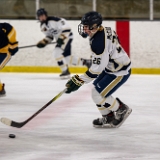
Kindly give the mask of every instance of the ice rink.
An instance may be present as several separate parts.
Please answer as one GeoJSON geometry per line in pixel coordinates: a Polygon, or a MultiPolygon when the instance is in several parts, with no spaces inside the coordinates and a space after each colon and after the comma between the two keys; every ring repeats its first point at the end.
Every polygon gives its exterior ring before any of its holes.
{"type": "MultiPolygon", "coordinates": [[[[101,129],[93,128],[92,123],[93,119],[100,117],[100,113],[92,101],[91,96],[92,83],[83,86],[76,92],[69,94],[64,94],[49,106],[36,117],[20,129],[11,127],[0,123],[0,160],[160,160],[160,76],[156,75],[131,75],[130,79],[112,96],[118,97],[125,103],[133,109],[132,113],[121,127],[117,129],[101,129]],[[11,133],[15,134],[16,138],[12,139],[7,136],[11,133]]],[[[6,97],[0,97],[0,117],[6,117],[18,122],[22,122],[28,118],[43,106],[65,88],[65,84],[68,80],[60,80],[58,74],[31,74],[25,73],[21,74],[13,73],[0,73],[0,80],[6,84],[6,97]]]]}

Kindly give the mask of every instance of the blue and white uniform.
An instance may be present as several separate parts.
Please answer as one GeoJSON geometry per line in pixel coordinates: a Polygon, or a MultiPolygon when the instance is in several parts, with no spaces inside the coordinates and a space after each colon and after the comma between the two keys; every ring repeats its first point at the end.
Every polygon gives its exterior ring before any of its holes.
{"type": "Polygon", "coordinates": [[[106,115],[111,111],[115,111],[119,108],[119,104],[116,99],[112,97],[112,93],[116,90],[129,78],[131,71],[131,62],[129,57],[120,44],[119,41],[118,37],[115,31],[108,27],[101,27],[101,30],[97,31],[90,39],[90,44],[92,52],[92,65],[90,69],[84,74],[79,77],[86,83],[88,83],[95,79],[93,83],[95,87],[93,88],[92,93],[92,97],[102,115],[106,115]]]}
{"type": "MultiPolygon", "coordinates": [[[[67,22],[64,18],[52,17],[48,17],[46,22],[45,23],[41,23],[41,31],[47,36],[44,38],[50,42],[55,38],[56,42],[57,41],[61,34],[62,34],[69,39],[72,39],[73,38],[72,34],[73,35],[71,31],[71,28],[67,22]]],[[[65,44],[62,48],[64,49],[65,44]]]]}
{"type": "Polygon", "coordinates": [[[64,41],[64,44],[60,46],[57,44],[53,52],[53,54],[59,66],[61,67],[62,71],[65,71],[67,68],[67,62],[65,61],[69,60],[66,58],[71,55],[71,43],[73,38],[73,34],[72,33],[71,28],[67,22],[64,18],[52,17],[48,17],[46,22],[41,23],[40,28],[41,26],[41,31],[46,35],[45,40],[48,40],[46,41],[51,42],[54,38],[57,41],[60,36],[61,36],[65,37],[63,43],[64,41]]]}
{"type": "Polygon", "coordinates": [[[50,42],[54,39],[57,41],[59,37],[64,37],[64,44],[61,45],[57,44],[53,52],[53,54],[57,62],[57,63],[60,67],[62,71],[66,71],[67,68],[69,64],[76,65],[83,65],[83,64],[80,57],[75,56],[71,54],[71,45],[73,38],[73,34],[71,28],[68,23],[64,18],[52,17],[48,17],[46,22],[41,23],[41,30],[46,36],[44,39],[49,42],[50,42]]]}

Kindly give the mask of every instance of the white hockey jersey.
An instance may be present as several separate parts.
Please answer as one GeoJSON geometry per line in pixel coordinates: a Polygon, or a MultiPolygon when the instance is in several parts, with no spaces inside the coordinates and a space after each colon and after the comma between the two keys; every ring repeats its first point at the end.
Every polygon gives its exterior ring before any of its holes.
{"type": "Polygon", "coordinates": [[[71,30],[71,28],[67,22],[64,18],[52,17],[48,17],[46,22],[45,23],[41,23],[41,31],[46,35],[45,39],[50,42],[55,38],[56,42],[57,40],[61,34],[65,35],[68,38],[73,38],[72,35],[73,37],[71,30]]]}
{"type": "Polygon", "coordinates": [[[105,28],[101,31],[99,31],[91,38],[90,39],[90,44],[92,52],[92,65],[88,71],[84,74],[79,77],[86,83],[88,83],[94,79],[104,70],[105,70],[105,72],[109,74],[113,74],[117,76],[120,76],[128,74],[128,72],[131,68],[131,63],[130,59],[127,54],[124,50],[120,44],[118,37],[115,31],[113,30],[109,27],[103,27],[105,28]]]}

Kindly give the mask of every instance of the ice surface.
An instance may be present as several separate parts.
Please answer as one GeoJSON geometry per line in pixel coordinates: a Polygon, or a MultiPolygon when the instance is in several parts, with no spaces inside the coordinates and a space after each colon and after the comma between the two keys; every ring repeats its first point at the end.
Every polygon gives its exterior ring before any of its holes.
{"type": "MultiPolygon", "coordinates": [[[[133,109],[133,112],[121,127],[117,129],[98,129],[92,127],[92,120],[101,116],[91,98],[92,83],[82,86],[77,92],[69,94],[64,94],[49,106],[36,117],[23,127],[19,129],[4,125],[5,124],[0,123],[0,160],[149,160],[160,160],[160,76],[146,75],[131,75],[130,79],[112,96],[118,97],[125,103],[133,109]],[[15,134],[16,138],[11,140],[8,136],[10,134],[15,134]]],[[[7,92],[6,97],[0,97],[0,117],[6,117],[18,122],[22,122],[28,118],[43,106],[65,88],[65,84],[68,80],[60,80],[57,74],[29,74],[25,73],[21,74],[13,73],[1,73],[0,75],[1,81],[5,83],[7,92]]]]}

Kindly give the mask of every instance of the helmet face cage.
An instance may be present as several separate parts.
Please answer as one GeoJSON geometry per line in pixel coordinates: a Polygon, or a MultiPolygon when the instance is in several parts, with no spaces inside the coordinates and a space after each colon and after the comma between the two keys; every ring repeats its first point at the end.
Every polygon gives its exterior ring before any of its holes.
{"type": "Polygon", "coordinates": [[[93,11],[87,13],[82,17],[81,22],[78,26],[78,31],[81,36],[85,38],[88,37],[85,35],[87,35],[84,31],[84,27],[85,25],[89,27],[89,30],[92,30],[99,27],[102,23],[102,17],[100,13],[93,11]]]}
{"type": "Polygon", "coordinates": [[[84,32],[84,25],[80,23],[78,26],[78,31],[80,35],[84,38],[87,38],[88,34],[84,32]]]}

